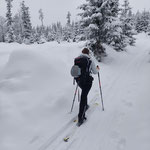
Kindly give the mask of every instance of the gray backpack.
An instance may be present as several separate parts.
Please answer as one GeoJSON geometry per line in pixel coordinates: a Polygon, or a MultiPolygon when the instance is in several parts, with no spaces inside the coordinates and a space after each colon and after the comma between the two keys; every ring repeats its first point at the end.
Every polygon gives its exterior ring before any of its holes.
{"type": "Polygon", "coordinates": [[[78,67],[80,66],[74,65],[73,65],[71,69],[71,72],[70,72],[72,76],[72,77],[76,78],[80,76],[81,74],[81,68],[78,67]]]}
{"type": "Polygon", "coordinates": [[[89,58],[85,56],[80,56],[74,59],[74,64],[71,69],[71,73],[72,77],[77,78],[81,76],[84,77],[88,76],[90,73],[89,69],[90,67],[91,62],[89,58]]]}

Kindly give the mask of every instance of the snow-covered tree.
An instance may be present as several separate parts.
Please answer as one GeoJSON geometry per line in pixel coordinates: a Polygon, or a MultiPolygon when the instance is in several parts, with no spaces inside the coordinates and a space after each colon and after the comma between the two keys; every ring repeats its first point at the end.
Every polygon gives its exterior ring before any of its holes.
{"type": "Polygon", "coordinates": [[[5,0],[7,4],[7,11],[6,15],[7,29],[6,38],[5,36],[6,41],[10,43],[10,42],[14,42],[14,37],[12,23],[13,22],[12,19],[12,12],[11,14],[12,2],[14,0],[5,0]]]}
{"type": "Polygon", "coordinates": [[[22,36],[21,38],[22,32],[22,23],[21,14],[19,11],[18,14],[17,12],[13,18],[13,26],[15,38],[15,41],[19,43],[22,43],[22,36]]]}
{"type": "Polygon", "coordinates": [[[39,18],[41,22],[41,25],[38,30],[39,31],[38,34],[38,41],[37,42],[41,44],[46,42],[47,41],[46,37],[47,38],[45,34],[45,31],[46,27],[45,27],[43,22],[44,18],[44,14],[41,8],[39,11],[39,18]]]}
{"type": "Polygon", "coordinates": [[[7,11],[6,15],[7,21],[7,26],[11,26],[12,24],[12,12],[11,14],[12,2],[14,0],[5,0],[7,4],[7,11]]]}
{"type": "Polygon", "coordinates": [[[5,23],[6,19],[4,17],[0,16],[0,42],[5,42],[5,39],[6,27],[5,23]]]}
{"type": "Polygon", "coordinates": [[[68,10],[67,17],[66,16],[67,19],[67,25],[71,25],[71,14],[68,10]]]}
{"type": "Polygon", "coordinates": [[[77,22],[73,22],[72,25],[72,27],[73,31],[72,29],[73,33],[72,34],[73,42],[77,42],[75,41],[79,40],[80,30],[80,26],[79,22],[75,21],[77,22]]]}
{"type": "Polygon", "coordinates": [[[28,44],[33,42],[32,31],[32,27],[30,19],[29,11],[29,7],[27,7],[26,8],[25,3],[26,2],[22,1],[21,6],[21,10],[22,24],[22,36],[24,43],[28,44]]]}
{"type": "Polygon", "coordinates": [[[79,8],[83,10],[83,12],[79,14],[81,17],[81,23],[83,27],[86,31],[88,40],[89,40],[89,44],[91,49],[98,60],[99,61],[101,61],[101,56],[105,54],[105,49],[102,45],[103,43],[107,43],[108,41],[108,37],[109,39],[111,34],[110,31],[112,31],[112,24],[118,14],[118,0],[86,0],[86,3],[80,6],[79,8]]]}
{"type": "Polygon", "coordinates": [[[142,32],[141,25],[141,13],[138,11],[135,16],[135,29],[137,32],[138,33],[142,32]]]}
{"type": "Polygon", "coordinates": [[[131,7],[129,6],[129,2],[128,0],[124,0],[124,4],[122,6],[120,20],[122,24],[121,26],[123,33],[123,34],[126,38],[126,40],[124,42],[128,43],[126,44],[134,45],[135,41],[135,38],[132,36],[135,34],[134,29],[133,19],[131,15],[131,7]]]}
{"type": "Polygon", "coordinates": [[[39,18],[41,22],[43,28],[43,23],[44,15],[42,9],[40,9],[39,12],[39,18]]]}
{"type": "Polygon", "coordinates": [[[69,12],[68,11],[67,15],[66,19],[67,17],[67,21],[66,25],[63,30],[63,38],[66,42],[67,40],[69,43],[72,38],[72,32],[71,19],[71,13],[69,12]]]}
{"type": "Polygon", "coordinates": [[[69,43],[72,38],[72,27],[70,26],[65,26],[63,29],[63,38],[66,42],[67,40],[69,43]]]}
{"type": "Polygon", "coordinates": [[[110,32],[111,34],[109,38],[108,44],[112,46],[116,51],[123,51],[124,49],[127,45],[126,41],[125,43],[126,37],[127,36],[123,35],[123,31],[121,27],[121,23],[119,19],[119,18],[114,22],[113,23],[111,30],[112,28],[112,32],[110,32]]]}
{"type": "Polygon", "coordinates": [[[146,32],[144,33],[148,32],[149,28],[150,20],[150,12],[149,12],[145,10],[142,12],[141,19],[141,27],[142,31],[146,32]]]}
{"type": "Polygon", "coordinates": [[[144,10],[141,15],[140,24],[140,30],[146,32],[147,32],[149,27],[150,21],[150,12],[149,12],[145,10],[144,10]]]}
{"type": "Polygon", "coordinates": [[[59,44],[62,39],[63,32],[63,28],[61,24],[61,22],[57,22],[56,26],[57,28],[57,34],[56,35],[57,39],[56,39],[59,44]]]}
{"type": "Polygon", "coordinates": [[[143,12],[139,12],[139,10],[135,15],[135,30],[138,32],[136,33],[147,32],[149,33],[150,31],[150,12],[145,10],[143,12]]]}
{"type": "Polygon", "coordinates": [[[107,8],[109,9],[109,13],[112,13],[110,14],[112,15],[108,16],[108,20],[109,20],[107,24],[106,24],[108,27],[106,38],[106,43],[109,45],[113,46],[114,49],[118,51],[120,51],[124,50],[124,49],[127,45],[127,43],[126,45],[124,41],[125,39],[125,35],[124,37],[123,32],[121,26],[121,22],[118,17],[119,15],[120,8],[119,7],[119,1],[117,0],[109,0],[108,2],[108,6],[107,8]]]}
{"type": "Polygon", "coordinates": [[[32,30],[33,35],[34,39],[35,40],[33,41],[38,43],[40,41],[41,33],[41,29],[38,25],[37,27],[33,27],[32,30]]]}

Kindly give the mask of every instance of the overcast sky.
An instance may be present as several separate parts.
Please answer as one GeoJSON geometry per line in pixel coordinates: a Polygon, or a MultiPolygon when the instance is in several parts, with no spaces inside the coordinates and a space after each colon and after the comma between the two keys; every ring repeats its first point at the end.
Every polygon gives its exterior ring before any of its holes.
{"type": "MultiPolygon", "coordinates": [[[[46,25],[50,25],[50,24],[55,22],[60,21],[64,24],[66,23],[66,16],[68,11],[70,11],[72,16],[70,18],[74,20],[77,19],[76,14],[80,11],[76,8],[85,2],[85,0],[24,0],[27,7],[28,5],[30,12],[31,16],[31,20],[34,26],[41,23],[38,17],[39,15],[39,13],[38,12],[40,8],[43,10],[44,16],[44,24],[46,25]]],[[[145,7],[145,9],[150,11],[150,0],[129,0],[130,4],[130,5],[133,9],[133,12],[135,12],[138,10],[142,11],[145,7]]],[[[5,0],[0,0],[0,16],[5,16],[6,10],[6,4],[5,0]]],[[[23,0],[13,0],[13,4],[12,2],[13,8],[13,14],[17,12],[19,8],[20,2],[23,0]]],[[[124,2],[122,1],[124,0],[120,0],[120,3],[124,2]]]]}

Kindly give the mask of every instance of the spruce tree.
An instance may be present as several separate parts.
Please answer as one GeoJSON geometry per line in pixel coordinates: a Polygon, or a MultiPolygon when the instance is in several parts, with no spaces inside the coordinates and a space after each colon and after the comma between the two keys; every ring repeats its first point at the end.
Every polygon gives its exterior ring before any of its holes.
{"type": "Polygon", "coordinates": [[[69,42],[70,42],[70,41],[72,38],[72,32],[71,19],[71,13],[69,12],[68,11],[67,15],[66,19],[67,17],[67,22],[65,27],[64,28],[64,35],[63,35],[65,40],[69,42]]]}
{"type": "Polygon", "coordinates": [[[6,21],[4,17],[0,16],[0,42],[5,42],[5,31],[6,33],[5,28],[5,21],[6,21]]]}
{"type": "Polygon", "coordinates": [[[56,39],[59,44],[62,39],[63,33],[63,28],[61,24],[61,22],[57,22],[56,27],[57,25],[57,39],[56,39]]]}
{"type": "Polygon", "coordinates": [[[117,51],[123,51],[124,49],[127,45],[126,41],[125,43],[126,37],[127,36],[123,35],[123,31],[121,27],[121,23],[119,19],[116,19],[115,23],[114,21],[112,26],[111,30],[112,28],[112,32],[109,33],[111,33],[108,43],[110,45],[117,51]]]}
{"type": "Polygon", "coordinates": [[[44,18],[44,14],[41,8],[39,11],[39,18],[41,22],[41,26],[39,27],[40,29],[39,38],[38,43],[40,43],[41,44],[46,42],[46,40],[45,29],[46,29],[43,22],[44,18]]]}
{"type": "Polygon", "coordinates": [[[79,22],[75,21],[77,22],[74,22],[73,26],[72,24],[73,32],[73,42],[77,42],[75,41],[79,40],[80,31],[80,27],[79,22]]]}
{"type": "Polygon", "coordinates": [[[11,10],[12,6],[12,1],[14,0],[5,0],[7,4],[7,11],[6,16],[7,30],[6,37],[5,37],[7,42],[12,43],[10,42],[14,42],[14,37],[12,23],[13,25],[12,16],[11,10]]]}
{"type": "Polygon", "coordinates": [[[70,25],[71,25],[71,14],[68,10],[67,17],[66,16],[67,20],[67,24],[70,25]]]}
{"type": "Polygon", "coordinates": [[[108,29],[107,36],[106,40],[107,39],[106,43],[109,45],[113,46],[114,49],[118,51],[122,51],[127,46],[124,42],[125,38],[123,34],[122,28],[121,27],[121,23],[119,19],[118,20],[119,10],[120,12],[119,4],[119,0],[109,0],[108,3],[108,7],[109,11],[111,14],[108,18],[108,23],[107,23],[109,28],[108,29]]]}
{"type": "Polygon", "coordinates": [[[44,16],[42,9],[40,9],[39,12],[39,18],[41,22],[42,28],[44,26],[43,22],[44,16]]]}
{"type": "Polygon", "coordinates": [[[144,10],[142,13],[140,23],[140,30],[146,33],[147,31],[148,33],[148,30],[150,22],[150,13],[148,11],[144,10]]]}
{"type": "Polygon", "coordinates": [[[101,61],[101,56],[105,55],[105,49],[102,45],[103,43],[107,43],[108,41],[108,37],[109,39],[111,34],[110,31],[112,31],[112,24],[118,14],[118,0],[86,0],[86,3],[80,6],[79,8],[83,10],[83,12],[79,14],[81,17],[81,24],[83,28],[87,31],[87,38],[89,41],[89,45],[91,49],[96,57],[98,61],[101,61]]]}
{"type": "Polygon", "coordinates": [[[22,42],[22,37],[21,39],[22,31],[22,24],[21,15],[19,11],[18,14],[17,12],[13,18],[13,26],[15,38],[15,41],[21,44],[22,42]]]}
{"type": "Polygon", "coordinates": [[[21,11],[22,15],[21,13],[22,17],[22,33],[23,31],[22,36],[24,43],[29,44],[33,42],[32,35],[32,27],[30,19],[29,11],[29,7],[27,7],[26,8],[25,3],[26,2],[22,1],[21,6],[21,11]]]}
{"type": "Polygon", "coordinates": [[[138,11],[135,16],[135,29],[137,32],[138,33],[142,32],[141,25],[141,13],[138,11]]]}
{"type": "Polygon", "coordinates": [[[128,0],[124,0],[124,4],[122,6],[120,20],[122,24],[121,27],[123,32],[123,36],[124,35],[126,39],[125,42],[130,45],[134,45],[135,41],[135,38],[132,36],[135,34],[134,31],[134,26],[131,14],[131,6],[130,8],[128,0]]]}

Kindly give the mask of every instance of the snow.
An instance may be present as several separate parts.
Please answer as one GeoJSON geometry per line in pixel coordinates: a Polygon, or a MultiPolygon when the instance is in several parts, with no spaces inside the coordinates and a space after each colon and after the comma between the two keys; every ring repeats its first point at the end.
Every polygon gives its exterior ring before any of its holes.
{"type": "Polygon", "coordinates": [[[88,28],[95,29],[97,30],[98,29],[97,25],[93,24],[90,24],[88,28]]]}
{"type": "Polygon", "coordinates": [[[89,94],[89,103],[91,107],[87,113],[88,121],[79,128],[76,129],[69,141],[66,144],[63,139],[70,131],[74,130],[75,126],[73,119],[78,114],[78,103],[76,99],[75,104],[72,114],[70,114],[70,111],[74,93],[76,86],[74,86],[70,73],[70,69],[73,64],[73,59],[80,54],[80,52],[84,45],[84,42],[74,43],[63,43],[59,44],[55,42],[33,45],[6,44],[0,43],[0,122],[0,150],[7,150],[74,150],[102,150],[150,150],[150,132],[149,134],[150,127],[150,91],[149,93],[150,85],[150,42],[149,44],[150,37],[144,34],[140,34],[136,36],[137,40],[135,47],[127,47],[126,52],[117,52],[108,47],[106,47],[108,55],[100,65],[100,73],[105,111],[102,112],[97,75],[94,76],[93,86],[89,94]]]}

